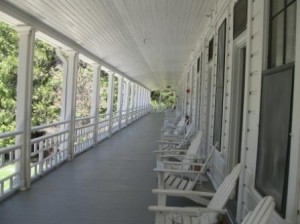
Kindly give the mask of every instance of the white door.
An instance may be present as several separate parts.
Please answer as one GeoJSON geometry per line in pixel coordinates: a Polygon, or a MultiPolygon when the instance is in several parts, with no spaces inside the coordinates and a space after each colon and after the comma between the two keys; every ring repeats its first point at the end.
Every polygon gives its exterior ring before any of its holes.
{"type": "Polygon", "coordinates": [[[205,128],[205,136],[204,136],[206,143],[205,141],[206,151],[209,147],[210,138],[209,140],[210,132],[210,120],[211,116],[210,112],[211,106],[211,90],[212,70],[212,66],[209,66],[208,71],[208,73],[206,73],[207,77],[206,78],[207,82],[206,83],[206,110],[205,123],[206,121],[205,128]]]}

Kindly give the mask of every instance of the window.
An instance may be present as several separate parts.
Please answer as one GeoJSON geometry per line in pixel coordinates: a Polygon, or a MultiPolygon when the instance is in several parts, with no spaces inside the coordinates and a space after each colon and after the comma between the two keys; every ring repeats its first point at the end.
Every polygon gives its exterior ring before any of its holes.
{"type": "Polygon", "coordinates": [[[198,57],[197,62],[197,73],[199,73],[200,69],[200,57],[198,57]]]}
{"type": "Polygon", "coordinates": [[[270,195],[274,197],[276,204],[276,209],[283,218],[285,217],[289,169],[290,136],[291,124],[291,116],[292,108],[295,46],[295,38],[296,0],[270,0],[269,45],[268,70],[264,72],[262,77],[261,102],[258,143],[257,160],[255,182],[255,187],[263,196],[270,195]]]}
{"type": "Polygon", "coordinates": [[[286,199],[289,157],[289,139],[291,115],[292,97],[293,75],[293,67],[287,65],[274,72],[272,70],[267,72],[263,75],[262,82],[261,110],[260,115],[259,138],[257,158],[257,164],[255,182],[255,187],[263,196],[270,195],[274,197],[276,204],[276,209],[284,218],[285,214],[286,199]]]}
{"type": "Polygon", "coordinates": [[[239,0],[234,6],[234,18],[233,33],[233,37],[235,38],[241,34],[247,27],[247,11],[248,1],[246,0],[239,0]]]}
{"type": "Polygon", "coordinates": [[[224,80],[225,66],[225,59],[226,37],[226,19],[225,19],[219,28],[218,33],[218,49],[216,80],[215,106],[214,123],[213,143],[215,146],[217,142],[217,149],[221,150],[220,149],[221,143],[222,125],[223,103],[224,80]]]}
{"type": "Polygon", "coordinates": [[[208,57],[208,61],[210,61],[213,57],[213,49],[214,39],[212,38],[209,42],[208,57]]]}
{"type": "Polygon", "coordinates": [[[270,28],[269,37],[270,41],[269,46],[269,68],[277,67],[278,66],[289,63],[294,61],[295,53],[295,42],[296,20],[296,0],[270,0],[270,22],[269,24],[270,28]]]}

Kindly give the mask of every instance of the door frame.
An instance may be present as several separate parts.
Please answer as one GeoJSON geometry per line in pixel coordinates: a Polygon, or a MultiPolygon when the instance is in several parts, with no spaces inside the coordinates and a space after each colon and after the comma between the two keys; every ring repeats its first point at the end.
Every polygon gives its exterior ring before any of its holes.
{"type": "MultiPolygon", "coordinates": [[[[246,30],[233,40],[233,45],[232,58],[233,74],[235,74],[241,70],[241,60],[240,56],[242,49],[246,47],[245,70],[244,86],[243,107],[241,113],[242,113],[241,128],[235,124],[234,119],[236,115],[236,110],[237,105],[235,105],[234,91],[239,90],[234,86],[237,81],[232,75],[231,94],[230,108],[229,129],[229,148],[235,147],[231,150],[227,156],[226,167],[226,172],[229,173],[232,168],[237,164],[239,151],[239,147],[241,147],[240,151],[240,155],[241,163],[243,163],[245,159],[244,160],[245,151],[244,147],[246,134],[247,116],[247,91],[249,78],[247,74],[249,65],[249,55],[247,30],[246,30]],[[241,138],[241,145],[237,147],[236,138],[241,138]],[[238,133],[237,131],[242,131],[242,133],[238,133]]],[[[236,213],[237,215],[236,219],[239,223],[242,214],[241,199],[243,196],[243,189],[242,185],[243,181],[243,178],[241,178],[238,185],[236,195],[237,193],[237,209],[236,213]]]]}
{"type": "MultiPolygon", "coordinates": [[[[229,126],[229,148],[231,149],[227,158],[227,163],[226,170],[228,174],[237,163],[239,152],[241,145],[238,145],[236,139],[238,138],[243,138],[243,134],[238,133],[241,131],[244,132],[244,119],[243,119],[246,115],[245,110],[245,96],[246,98],[245,90],[246,74],[246,70],[244,75],[243,92],[243,103],[241,113],[242,111],[242,118],[240,121],[241,123],[237,124],[236,120],[238,107],[242,106],[235,103],[238,98],[237,93],[240,93],[242,87],[240,84],[240,79],[236,76],[232,76],[231,93],[230,111],[229,126]],[[240,128],[242,124],[242,129],[240,128]]],[[[233,74],[239,74],[243,68],[241,67],[242,60],[241,53],[245,47],[247,52],[247,34],[248,33],[244,32],[240,35],[234,40],[233,45],[233,74]]],[[[244,67],[247,63],[247,58],[246,54],[244,59],[245,61],[244,67]]],[[[242,143],[243,139],[241,139],[242,143]]]]}
{"type": "Polygon", "coordinates": [[[207,99],[206,106],[207,104],[206,111],[206,118],[205,118],[207,123],[206,124],[206,144],[205,148],[206,150],[206,154],[208,154],[211,142],[210,144],[211,128],[210,129],[211,124],[211,117],[212,107],[211,109],[212,101],[212,93],[213,87],[212,89],[213,77],[213,59],[208,63],[207,78],[207,99]]]}

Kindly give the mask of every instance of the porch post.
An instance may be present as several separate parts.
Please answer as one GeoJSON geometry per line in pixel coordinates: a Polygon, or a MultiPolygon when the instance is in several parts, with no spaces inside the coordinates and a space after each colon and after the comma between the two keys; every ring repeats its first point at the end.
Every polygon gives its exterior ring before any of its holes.
{"type": "Polygon", "coordinates": [[[65,51],[67,63],[67,72],[64,74],[68,76],[64,78],[66,82],[63,87],[66,88],[63,92],[65,93],[65,105],[64,112],[65,110],[64,120],[69,122],[67,127],[69,132],[68,137],[69,135],[68,142],[68,160],[72,160],[74,157],[74,149],[75,131],[76,109],[76,95],[77,83],[78,61],[79,61],[78,54],[76,51],[70,50],[69,51],[65,51]]]}
{"type": "Polygon", "coordinates": [[[100,96],[100,81],[101,69],[101,65],[100,65],[96,63],[91,65],[93,66],[93,85],[92,98],[91,115],[93,118],[91,122],[94,126],[93,133],[93,137],[94,145],[96,145],[98,141],[98,130],[99,114],[100,96]]]}
{"type": "Polygon", "coordinates": [[[139,110],[139,104],[140,90],[140,86],[138,85],[135,87],[137,88],[136,95],[136,105],[137,113],[137,117],[139,117],[139,113],[138,108],[139,110]]]}
{"type": "Polygon", "coordinates": [[[135,99],[135,107],[137,111],[139,107],[139,100],[138,102],[139,98],[139,86],[140,85],[136,84],[135,99]]]}
{"type": "Polygon", "coordinates": [[[132,83],[132,90],[131,97],[132,95],[131,102],[132,100],[131,105],[132,112],[131,117],[131,123],[135,117],[135,113],[136,97],[136,84],[134,83],[132,83]]]}
{"type": "Polygon", "coordinates": [[[124,110],[126,110],[126,119],[125,124],[127,127],[128,121],[129,105],[129,94],[130,82],[128,79],[125,83],[125,90],[124,99],[124,103],[125,107],[124,110]]]}
{"type": "Polygon", "coordinates": [[[146,90],[147,89],[143,88],[143,100],[142,104],[144,108],[145,111],[146,101],[146,90]]]}
{"type": "Polygon", "coordinates": [[[145,113],[144,103],[145,95],[145,90],[143,86],[142,88],[141,91],[142,89],[141,94],[141,107],[143,108],[142,111],[142,115],[146,114],[145,113]]]}
{"type": "Polygon", "coordinates": [[[120,76],[119,78],[118,76],[118,99],[117,110],[119,114],[119,119],[118,126],[120,130],[121,128],[122,115],[123,109],[123,84],[124,78],[120,76]]]}
{"type": "Polygon", "coordinates": [[[16,166],[16,171],[20,172],[20,189],[23,190],[30,188],[31,182],[30,160],[31,148],[31,123],[32,101],[32,93],[33,67],[34,45],[35,35],[35,31],[33,27],[27,26],[17,26],[16,29],[19,35],[19,47],[18,66],[17,89],[17,101],[16,124],[16,130],[22,132],[22,134],[16,137],[16,145],[22,145],[22,151],[15,154],[19,161],[16,166]]]}
{"type": "Polygon", "coordinates": [[[114,78],[115,74],[112,72],[110,72],[109,75],[108,80],[109,78],[108,88],[107,105],[107,114],[109,117],[109,128],[108,126],[109,136],[113,135],[112,134],[112,127],[113,109],[113,102],[114,84],[114,78]]]}

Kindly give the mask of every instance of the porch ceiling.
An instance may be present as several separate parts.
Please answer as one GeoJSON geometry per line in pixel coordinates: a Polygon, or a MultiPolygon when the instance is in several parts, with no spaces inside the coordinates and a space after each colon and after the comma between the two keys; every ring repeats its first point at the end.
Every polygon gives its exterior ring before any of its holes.
{"type": "Polygon", "coordinates": [[[143,84],[150,89],[165,88],[167,84],[175,87],[179,76],[183,71],[185,66],[197,43],[197,41],[209,18],[205,15],[210,13],[210,9],[216,0],[6,0],[4,1],[23,11],[45,25],[48,26],[79,44],[85,49],[129,76],[133,79],[143,84]]]}

